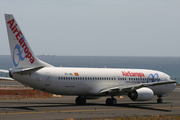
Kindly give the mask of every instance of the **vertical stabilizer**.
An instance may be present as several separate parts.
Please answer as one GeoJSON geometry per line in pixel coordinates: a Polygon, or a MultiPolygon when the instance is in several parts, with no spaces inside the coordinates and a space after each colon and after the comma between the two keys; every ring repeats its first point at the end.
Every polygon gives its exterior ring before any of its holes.
{"type": "Polygon", "coordinates": [[[25,37],[17,23],[17,22],[13,16],[14,15],[9,14],[5,14],[5,18],[7,29],[9,41],[10,48],[12,61],[13,65],[13,68],[29,68],[43,66],[51,67],[52,66],[38,59],[33,52],[28,43],[25,37]]]}

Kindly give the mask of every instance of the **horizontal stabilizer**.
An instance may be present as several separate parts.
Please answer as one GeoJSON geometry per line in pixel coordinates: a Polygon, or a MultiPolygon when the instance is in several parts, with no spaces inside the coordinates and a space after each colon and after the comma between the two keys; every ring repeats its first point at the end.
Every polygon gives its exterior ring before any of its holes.
{"type": "Polygon", "coordinates": [[[0,77],[0,80],[10,81],[14,81],[14,79],[7,77],[0,77]]]}
{"type": "MultiPolygon", "coordinates": [[[[14,70],[13,73],[18,74],[25,74],[23,75],[27,74],[32,73],[44,67],[45,66],[40,66],[38,67],[29,68],[23,69],[18,69],[20,70],[16,69],[15,68],[15,72],[14,70]]],[[[11,70],[11,72],[12,72],[12,71],[11,70]]]]}
{"type": "Polygon", "coordinates": [[[0,69],[0,72],[7,73],[9,73],[9,70],[0,69]]]}

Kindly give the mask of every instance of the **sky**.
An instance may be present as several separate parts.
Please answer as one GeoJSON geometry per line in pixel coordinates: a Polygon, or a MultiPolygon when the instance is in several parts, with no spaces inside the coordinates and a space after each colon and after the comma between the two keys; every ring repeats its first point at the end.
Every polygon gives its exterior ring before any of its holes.
{"type": "Polygon", "coordinates": [[[70,56],[161,56],[180,57],[180,0],[0,0],[0,38],[1,42],[0,47],[0,55],[10,55],[8,39],[4,16],[5,13],[13,14],[29,44],[36,55],[47,55],[70,56]]]}

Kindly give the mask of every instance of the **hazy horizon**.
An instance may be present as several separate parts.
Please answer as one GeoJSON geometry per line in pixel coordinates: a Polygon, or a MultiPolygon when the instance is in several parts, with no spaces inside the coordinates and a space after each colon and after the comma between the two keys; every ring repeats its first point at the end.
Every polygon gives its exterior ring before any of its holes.
{"type": "Polygon", "coordinates": [[[168,56],[173,57],[175,56],[180,57],[179,47],[180,43],[180,36],[179,32],[180,28],[180,17],[179,13],[180,9],[180,1],[176,0],[165,1],[161,0],[152,1],[144,0],[75,0],[50,0],[25,0],[27,1],[19,0],[14,1],[10,0],[0,0],[0,30],[1,36],[0,55],[10,54],[8,39],[4,16],[5,13],[13,14],[16,20],[33,51],[37,55],[46,55],[69,56],[168,56]]]}
{"type": "MultiPolygon", "coordinates": [[[[57,57],[62,57],[60,56],[64,57],[62,56],[67,57],[163,57],[161,58],[166,57],[173,57],[171,58],[176,57],[180,57],[180,56],[104,56],[96,55],[92,56],[94,55],[90,56],[89,54],[89,56],[81,55],[83,56],[79,55],[36,55],[37,57],[40,56],[44,56],[57,57]]],[[[10,55],[0,55],[1,56],[12,56],[10,55]]]]}

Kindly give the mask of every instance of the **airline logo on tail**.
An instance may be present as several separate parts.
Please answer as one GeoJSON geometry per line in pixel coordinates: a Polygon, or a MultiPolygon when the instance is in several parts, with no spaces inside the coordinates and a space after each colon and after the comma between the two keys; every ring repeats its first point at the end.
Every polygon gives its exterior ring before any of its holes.
{"type": "Polygon", "coordinates": [[[15,24],[15,20],[13,19],[9,21],[6,23],[10,25],[9,26],[15,36],[19,43],[19,44],[16,45],[13,52],[13,62],[13,63],[16,68],[19,64],[20,60],[23,61],[24,61],[25,57],[27,59],[29,59],[29,61],[32,65],[34,62],[34,57],[32,55],[31,51],[30,51],[28,46],[26,45],[24,36],[23,35],[21,31],[19,29],[18,31],[17,24],[15,24]],[[15,52],[14,52],[17,48],[18,52],[18,54],[15,54],[19,56],[19,59],[17,63],[16,63],[14,58],[15,56],[14,57],[15,52]],[[22,57],[22,54],[24,50],[25,55],[26,56],[22,57]]]}

